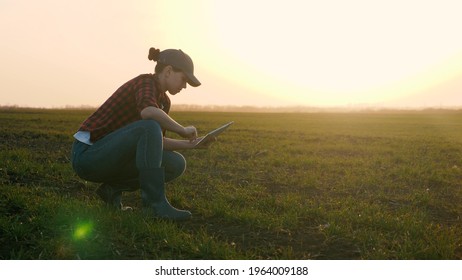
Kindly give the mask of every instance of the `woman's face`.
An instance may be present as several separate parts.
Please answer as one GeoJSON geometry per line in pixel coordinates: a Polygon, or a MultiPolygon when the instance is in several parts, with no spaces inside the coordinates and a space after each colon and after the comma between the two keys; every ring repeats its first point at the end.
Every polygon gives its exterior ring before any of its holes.
{"type": "Polygon", "coordinates": [[[170,94],[175,95],[181,91],[182,89],[186,88],[187,79],[186,75],[182,72],[175,72],[172,68],[169,72],[169,75],[167,75],[166,84],[167,90],[170,94]]]}

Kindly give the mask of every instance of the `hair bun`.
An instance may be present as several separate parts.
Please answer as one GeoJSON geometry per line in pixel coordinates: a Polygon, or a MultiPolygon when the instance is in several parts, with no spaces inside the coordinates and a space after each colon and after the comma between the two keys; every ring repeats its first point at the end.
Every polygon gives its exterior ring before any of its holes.
{"type": "Polygon", "coordinates": [[[155,48],[150,48],[149,51],[148,59],[154,61],[158,61],[160,53],[160,50],[155,48]]]}

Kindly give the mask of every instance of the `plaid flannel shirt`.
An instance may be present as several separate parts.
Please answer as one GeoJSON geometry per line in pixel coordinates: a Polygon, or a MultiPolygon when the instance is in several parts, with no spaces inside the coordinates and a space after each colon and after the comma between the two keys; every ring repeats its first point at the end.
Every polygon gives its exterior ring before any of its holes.
{"type": "Polygon", "coordinates": [[[90,140],[94,142],[102,138],[112,132],[135,121],[141,120],[141,111],[147,107],[151,106],[162,109],[168,114],[170,109],[170,100],[165,92],[159,92],[159,87],[156,76],[152,74],[142,74],[124,84],[109,97],[104,104],[99,107],[94,113],[83,122],[79,130],[90,132],[90,140]]]}

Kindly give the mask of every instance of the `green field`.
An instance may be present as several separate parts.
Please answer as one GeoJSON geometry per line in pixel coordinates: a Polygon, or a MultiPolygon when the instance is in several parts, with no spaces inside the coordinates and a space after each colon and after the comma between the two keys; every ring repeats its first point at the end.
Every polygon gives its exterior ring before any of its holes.
{"type": "Polygon", "coordinates": [[[0,109],[0,259],[462,259],[462,111],[375,112],[365,113],[263,113],[173,112],[173,116],[184,125],[194,125],[203,133],[230,120],[236,123],[208,150],[192,150],[183,152],[189,163],[185,175],[168,185],[168,196],[172,204],[179,208],[189,209],[193,214],[193,220],[178,223],[146,218],[140,214],[140,193],[129,193],[124,198],[124,203],[135,207],[133,212],[119,212],[108,208],[93,194],[98,184],[83,181],[73,173],[69,161],[73,133],[91,111],[63,110],[0,109]]]}

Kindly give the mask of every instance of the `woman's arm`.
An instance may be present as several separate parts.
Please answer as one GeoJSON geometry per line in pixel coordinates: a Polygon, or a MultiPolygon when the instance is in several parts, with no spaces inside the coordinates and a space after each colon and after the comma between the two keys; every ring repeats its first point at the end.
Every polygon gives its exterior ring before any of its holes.
{"type": "Polygon", "coordinates": [[[164,137],[163,146],[164,149],[167,150],[173,151],[174,150],[179,150],[190,149],[194,148],[194,143],[188,140],[173,139],[164,137]]]}
{"type": "Polygon", "coordinates": [[[169,115],[162,110],[158,108],[150,106],[151,107],[147,107],[141,111],[141,119],[150,119],[155,120],[159,123],[162,128],[176,133],[181,136],[190,140],[195,140],[197,137],[197,131],[195,127],[191,126],[184,127],[171,118],[169,115]]]}
{"type": "Polygon", "coordinates": [[[173,139],[164,137],[163,145],[163,149],[172,151],[174,150],[195,149],[205,149],[209,147],[212,143],[216,141],[216,138],[212,138],[205,140],[206,142],[201,143],[200,146],[196,147],[196,143],[200,141],[203,137],[200,137],[192,141],[188,140],[173,139]]]}

